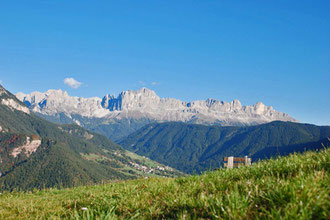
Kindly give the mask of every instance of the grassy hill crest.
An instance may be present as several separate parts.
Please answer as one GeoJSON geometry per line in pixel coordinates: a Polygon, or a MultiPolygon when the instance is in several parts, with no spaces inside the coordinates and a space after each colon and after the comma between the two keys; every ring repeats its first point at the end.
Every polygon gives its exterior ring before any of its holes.
{"type": "Polygon", "coordinates": [[[155,178],[124,181],[115,183],[79,187],[68,189],[50,189],[28,193],[18,192],[0,194],[0,218],[7,219],[14,219],[39,218],[44,219],[55,218],[78,219],[192,219],[200,218],[209,219],[329,219],[330,215],[329,190],[330,152],[329,148],[315,152],[309,152],[268,160],[253,164],[252,167],[243,167],[236,169],[222,169],[193,176],[178,178],[155,178]]]}

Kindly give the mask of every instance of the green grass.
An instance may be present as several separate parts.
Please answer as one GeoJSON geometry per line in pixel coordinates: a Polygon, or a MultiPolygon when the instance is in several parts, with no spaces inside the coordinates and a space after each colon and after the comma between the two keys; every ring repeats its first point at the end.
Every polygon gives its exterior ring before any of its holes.
{"type": "Polygon", "coordinates": [[[330,219],[330,203],[329,199],[330,189],[329,171],[330,167],[330,148],[317,152],[308,152],[304,154],[295,154],[288,157],[283,157],[254,164],[251,168],[245,167],[230,170],[222,169],[200,175],[178,178],[156,178],[125,181],[100,185],[79,187],[70,189],[52,189],[30,192],[8,192],[0,194],[0,219],[24,219],[28,218],[55,219],[59,218],[78,219],[149,219],[153,218],[166,219],[213,219],[217,218],[224,219],[330,219]]]}
{"type": "Polygon", "coordinates": [[[129,151],[127,151],[125,152],[127,156],[131,158],[142,162],[149,167],[154,168],[158,166],[164,166],[161,164],[157,163],[154,161],[153,161],[146,157],[138,155],[138,154],[133,153],[129,151]]]}

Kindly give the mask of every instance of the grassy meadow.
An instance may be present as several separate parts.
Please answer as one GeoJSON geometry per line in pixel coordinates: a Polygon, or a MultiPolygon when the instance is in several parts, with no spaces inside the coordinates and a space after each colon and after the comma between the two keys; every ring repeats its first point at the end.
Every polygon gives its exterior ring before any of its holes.
{"type": "Polygon", "coordinates": [[[330,219],[330,180],[329,176],[330,162],[330,148],[316,152],[308,152],[304,154],[294,154],[287,157],[282,157],[253,164],[252,167],[243,167],[236,169],[221,169],[204,173],[205,174],[178,178],[154,178],[124,181],[97,185],[63,189],[54,189],[36,190],[32,192],[2,192],[0,196],[0,219],[57,219],[61,218],[72,219],[281,219],[330,219]]]}

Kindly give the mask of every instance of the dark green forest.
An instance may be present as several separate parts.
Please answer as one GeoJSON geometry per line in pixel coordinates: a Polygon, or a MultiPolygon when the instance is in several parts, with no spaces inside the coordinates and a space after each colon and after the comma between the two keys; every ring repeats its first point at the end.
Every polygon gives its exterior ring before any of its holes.
{"type": "Polygon", "coordinates": [[[318,126],[307,124],[275,121],[267,124],[245,127],[231,127],[213,126],[197,125],[174,122],[147,125],[141,129],[119,142],[123,147],[140,155],[148,157],[161,163],[169,165],[181,171],[188,173],[199,173],[203,171],[220,167],[223,162],[223,158],[227,156],[233,156],[238,157],[248,155],[254,161],[265,159],[279,155],[286,155],[293,152],[302,152],[306,150],[313,150],[323,148],[323,145],[329,142],[330,132],[330,126],[318,126]]]}

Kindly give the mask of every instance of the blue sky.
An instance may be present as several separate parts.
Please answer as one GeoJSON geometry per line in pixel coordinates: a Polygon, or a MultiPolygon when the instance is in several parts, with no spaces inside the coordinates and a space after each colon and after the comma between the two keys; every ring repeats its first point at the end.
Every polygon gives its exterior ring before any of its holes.
{"type": "Polygon", "coordinates": [[[255,1],[227,1],[223,0],[201,1],[176,1],[134,0],[130,1],[52,0],[1,0],[0,5],[0,80],[7,89],[14,93],[21,91],[27,93],[37,90],[60,89],[68,91],[70,95],[87,97],[96,96],[101,97],[107,93],[116,94],[124,90],[136,90],[143,86],[154,89],[160,97],[172,97],[187,101],[211,98],[227,101],[238,99],[245,105],[250,105],[260,101],[292,116],[300,121],[322,125],[330,125],[330,0],[310,1],[265,0],[255,1]],[[63,83],[65,78],[73,78],[82,84],[75,89],[63,83]]]}

